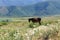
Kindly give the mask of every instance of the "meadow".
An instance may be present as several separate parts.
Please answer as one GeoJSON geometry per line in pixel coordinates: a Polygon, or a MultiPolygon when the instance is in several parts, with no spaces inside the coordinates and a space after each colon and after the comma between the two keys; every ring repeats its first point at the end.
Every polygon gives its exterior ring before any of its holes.
{"type": "Polygon", "coordinates": [[[31,21],[29,24],[28,19],[30,17],[18,18],[0,18],[0,40],[60,40],[60,17],[58,16],[59,17],[51,16],[49,17],[43,17],[41,23],[41,25],[40,25],[37,23],[33,24],[31,21]],[[8,20],[8,21],[7,22],[7,20],[8,20]],[[31,27],[32,27],[32,28],[31,29],[31,27]]]}

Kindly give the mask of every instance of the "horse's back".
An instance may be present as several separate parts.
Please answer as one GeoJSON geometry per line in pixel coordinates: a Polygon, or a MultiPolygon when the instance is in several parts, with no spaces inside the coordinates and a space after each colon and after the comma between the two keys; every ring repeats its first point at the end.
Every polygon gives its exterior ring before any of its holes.
{"type": "Polygon", "coordinates": [[[36,22],[37,20],[37,22],[42,20],[40,19],[42,18],[30,18],[28,19],[30,23],[30,21],[32,21],[36,22]]]}

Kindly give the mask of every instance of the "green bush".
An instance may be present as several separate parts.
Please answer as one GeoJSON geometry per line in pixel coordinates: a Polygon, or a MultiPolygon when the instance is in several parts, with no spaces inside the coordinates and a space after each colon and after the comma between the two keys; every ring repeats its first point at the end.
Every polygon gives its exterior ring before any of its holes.
{"type": "Polygon", "coordinates": [[[31,21],[29,25],[30,28],[34,28],[33,25],[33,23],[31,21]]]}
{"type": "Polygon", "coordinates": [[[34,28],[39,26],[39,23],[34,23],[30,22],[29,26],[30,28],[34,28]]]}
{"type": "Polygon", "coordinates": [[[5,22],[0,23],[3,25],[7,25],[9,23],[5,22]]]}

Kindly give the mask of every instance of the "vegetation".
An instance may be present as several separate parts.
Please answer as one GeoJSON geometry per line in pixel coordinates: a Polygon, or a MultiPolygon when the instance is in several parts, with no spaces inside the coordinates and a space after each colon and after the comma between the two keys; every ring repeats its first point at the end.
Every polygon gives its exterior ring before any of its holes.
{"type": "Polygon", "coordinates": [[[12,21],[8,21],[9,22],[5,21],[4,23],[3,20],[0,23],[1,26],[0,26],[0,40],[60,40],[60,19],[56,17],[52,17],[50,18],[50,17],[42,18],[42,21],[41,21],[42,24],[40,25],[38,23],[32,23],[32,22],[30,23],[27,21],[27,19],[24,20],[24,19],[17,19],[17,18],[15,19],[13,18],[12,21]],[[52,18],[52,19],[51,19],[52,18]]]}

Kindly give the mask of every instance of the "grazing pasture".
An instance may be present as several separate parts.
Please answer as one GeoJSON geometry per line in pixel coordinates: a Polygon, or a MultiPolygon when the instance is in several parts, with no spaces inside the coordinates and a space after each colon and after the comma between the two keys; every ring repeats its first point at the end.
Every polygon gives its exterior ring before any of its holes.
{"type": "Polygon", "coordinates": [[[60,17],[55,17],[51,16],[53,17],[43,17],[41,21],[41,25],[40,25],[37,23],[33,24],[35,23],[30,22],[29,24],[28,19],[28,18],[23,17],[25,18],[0,18],[0,40],[60,40],[60,17]],[[7,22],[7,20],[8,20],[8,21],[7,22]],[[30,28],[30,26],[31,26],[31,27],[30,28]]]}

